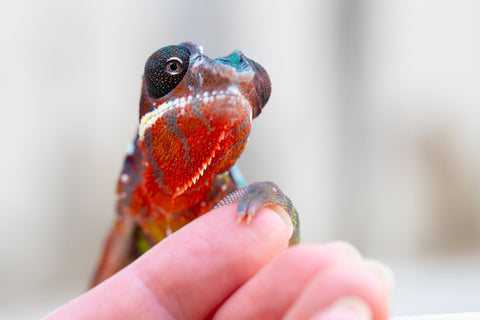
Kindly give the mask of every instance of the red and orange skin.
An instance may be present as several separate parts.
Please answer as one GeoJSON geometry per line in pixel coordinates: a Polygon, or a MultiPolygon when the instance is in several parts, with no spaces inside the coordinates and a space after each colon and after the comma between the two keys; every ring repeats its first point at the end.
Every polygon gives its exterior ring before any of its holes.
{"type": "Polygon", "coordinates": [[[140,105],[140,122],[137,135],[127,154],[117,187],[117,214],[115,224],[107,240],[102,257],[93,279],[92,287],[120,270],[152,246],[194,219],[216,207],[235,202],[239,203],[237,210],[240,218],[254,216],[262,207],[280,205],[291,216],[295,231],[289,243],[297,243],[299,239],[298,215],[291,202],[276,185],[270,182],[258,182],[246,187],[235,163],[244,149],[250,133],[252,119],[258,116],[269,98],[271,89],[269,77],[264,68],[238,51],[219,59],[211,59],[204,55],[200,46],[190,42],[185,42],[175,46],[165,47],[155,52],[146,62],[140,105]]]}

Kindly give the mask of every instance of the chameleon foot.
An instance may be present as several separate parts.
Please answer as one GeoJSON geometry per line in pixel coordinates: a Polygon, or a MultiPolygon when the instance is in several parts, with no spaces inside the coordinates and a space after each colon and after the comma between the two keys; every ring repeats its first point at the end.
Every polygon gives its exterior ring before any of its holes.
{"type": "Polygon", "coordinates": [[[270,207],[279,206],[285,210],[291,219],[294,229],[294,231],[290,240],[290,245],[294,244],[299,242],[299,226],[298,213],[290,200],[281,190],[277,185],[271,182],[258,182],[234,191],[228,195],[214,207],[217,208],[229,204],[238,202],[237,210],[238,216],[238,221],[242,220],[246,217],[248,224],[252,218],[264,207],[270,207]]]}

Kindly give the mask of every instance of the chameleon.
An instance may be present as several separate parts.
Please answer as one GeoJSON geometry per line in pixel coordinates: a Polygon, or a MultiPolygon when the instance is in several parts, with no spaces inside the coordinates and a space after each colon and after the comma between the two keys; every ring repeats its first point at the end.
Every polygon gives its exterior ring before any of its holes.
{"type": "Polygon", "coordinates": [[[92,287],[106,279],[130,263],[154,245],[189,222],[219,206],[238,202],[237,210],[239,221],[245,218],[248,222],[264,206],[281,206],[289,215],[295,228],[289,242],[290,246],[299,242],[299,224],[298,213],[289,198],[273,182],[259,182],[248,185],[235,163],[244,149],[250,134],[252,120],[258,116],[269,99],[271,92],[271,84],[269,76],[263,67],[237,50],[224,57],[212,59],[205,55],[202,47],[192,42],[184,42],[159,49],[147,59],[142,80],[138,129],[134,141],[129,145],[117,186],[116,216],[113,227],[108,236],[92,282],[92,287]]]}

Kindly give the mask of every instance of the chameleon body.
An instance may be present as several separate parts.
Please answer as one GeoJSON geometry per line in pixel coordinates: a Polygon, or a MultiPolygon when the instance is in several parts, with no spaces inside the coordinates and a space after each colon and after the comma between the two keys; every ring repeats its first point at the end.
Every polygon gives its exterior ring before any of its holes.
{"type": "Polygon", "coordinates": [[[291,202],[276,185],[270,182],[259,182],[247,186],[235,163],[244,149],[250,133],[252,119],[258,116],[269,98],[271,90],[270,79],[264,68],[238,51],[217,59],[211,59],[202,53],[202,48],[191,42],[184,42],[178,45],[165,47],[153,53],[146,62],[140,104],[139,126],[137,136],[129,148],[117,186],[117,212],[115,224],[107,240],[101,260],[95,274],[92,285],[96,285],[128,264],[152,246],[194,219],[216,207],[235,202],[239,203],[237,210],[240,219],[246,216],[248,221],[264,206],[282,206],[291,217],[294,227],[291,244],[299,242],[298,215],[291,202]]]}

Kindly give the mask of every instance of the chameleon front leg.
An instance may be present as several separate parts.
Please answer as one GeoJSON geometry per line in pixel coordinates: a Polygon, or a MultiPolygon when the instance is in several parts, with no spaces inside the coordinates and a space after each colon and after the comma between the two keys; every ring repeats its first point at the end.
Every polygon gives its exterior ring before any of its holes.
{"type": "Polygon", "coordinates": [[[289,216],[292,222],[294,230],[289,242],[289,246],[298,243],[300,239],[299,232],[299,222],[298,213],[292,202],[281,190],[277,185],[271,182],[256,182],[243,188],[237,189],[229,194],[214,207],[216,208],[233,203],[238,203],[237,210],[239,217],[239,221],[246,217],[247,219],[247,223],[264,207],[270,207],[279,206],[285,210],[289,216]]]}

